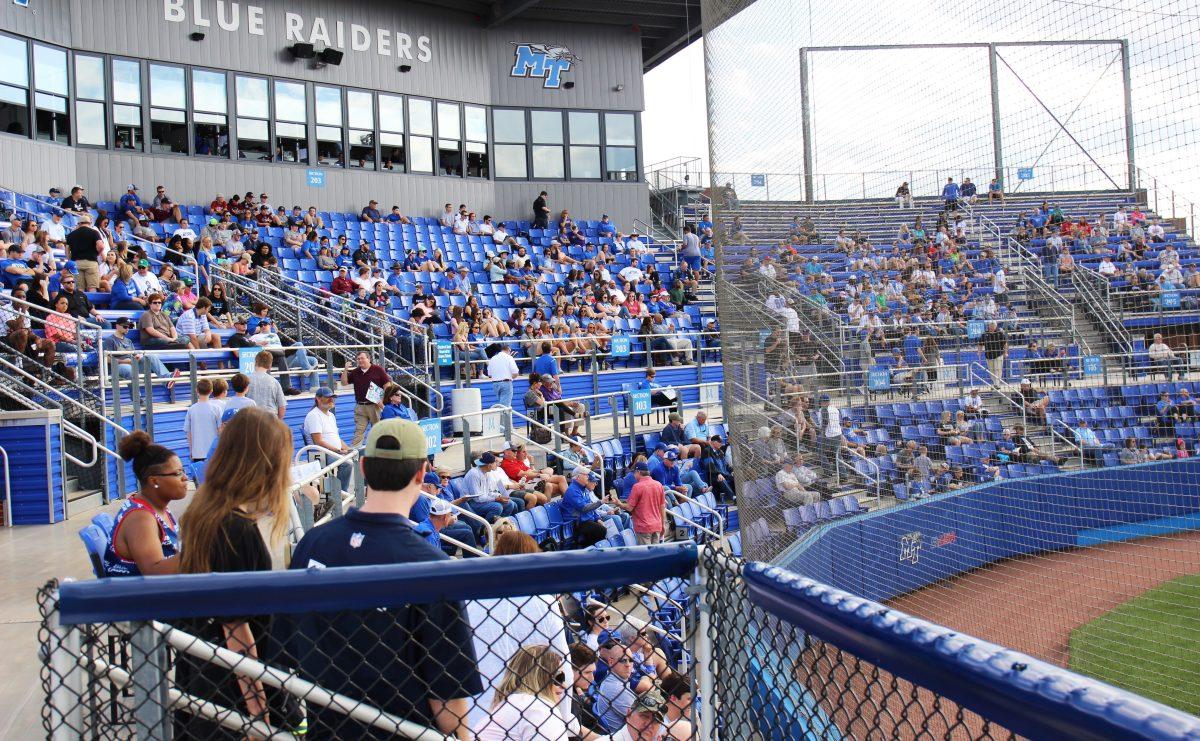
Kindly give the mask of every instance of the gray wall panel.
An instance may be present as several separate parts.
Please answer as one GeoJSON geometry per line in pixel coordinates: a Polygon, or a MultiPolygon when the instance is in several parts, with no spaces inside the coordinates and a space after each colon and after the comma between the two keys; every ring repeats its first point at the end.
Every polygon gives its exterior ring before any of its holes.
{"type": "Polygon", "coordinates": [[[216,17],[217,0],[185,0],[186,21],[177,23],[164,20],[164,0],[33,0],[31,9],[21,9],[6,0],[0,4],[0,28],[86,50],[323,82],[487,104],[643,110],[640,39],[636,31],[608,26],[553,23],[512,23],[488,30],[471,14],[388,0],[358,0],[351,4],[327,0],[239,0],[240,26],[235,32],[219,29],[216,17]],[[544,90],[540,80],[509,77],[515,51],[511,42],[553,43],[567,46],[581,58],[563,78],[576,82],[573,90],[544,90]],[[292,59],[284,49],[287,45],[285,16],[289,12],[302,16],[306,36],[318,17],[325,19],[336,47],[335,22],[343,21],[345,54],[341,65],[312,70],[310,62],[292,59]],[[413,38],[412,60],[377,54],[378,28],[409,34],[413,38]],[[371,50],[351,50],[350,24],[359,24],[373,33],[371,50]],[[264,36],[248,34],[247,7],[263,7],[264,36]],[[430,38],[432,57],[428,63],[417,60],[416,40],[421,34],[430,38]],[[192,10],[197,1],[210,25],[198,27],[192,10]],[[190,41],[188,35],[197,29],[207,35],[202,42],[190,41]],[[403,63],[413,67],[406,75],[396,69],[403,63]],[[619,94],[611,89],[619,83],[626,87],[619,94]]]}
{"type": "Polygon", "coordinates": [[[0,140],[0,172],[4,173],[3,186],[33,194],[47,194],[50,187],[58,187],[65,192],[77,182],[76,161],[76,150],[65,146],[3,136],[0,140]]]}

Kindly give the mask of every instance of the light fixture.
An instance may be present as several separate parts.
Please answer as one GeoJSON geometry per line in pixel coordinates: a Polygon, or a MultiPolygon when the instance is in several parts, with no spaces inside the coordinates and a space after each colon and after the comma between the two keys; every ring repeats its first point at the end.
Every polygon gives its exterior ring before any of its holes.
{"type": "Polygon", "coordinates": [[[411,65],[403,64],[398,67],[398,71],[402,73],[406,73],[410,72],[412,68],[411,65]]]}
{"type": "Polygon", "coordinates": [[[203,41],[206,37],[205,33],[200,31],[196,31],[189,34],[189,39],[195,42],[203,41]]]}
{"type": "Polygon", "coordinates": [[[575,87],[575,83],[572,81],[568,81],[563,83],[563,85],[562,85],[564,89],[572,89],[575,87]]]}
{"type": "Polygon", "coordinates": [[[286,48],[294,59],[310,59],[315,57],[316,53],[314,45],[310,43],[296,43],[286,48]]]}
{"type": "Polygon", "coordinates": [[[624,87],[623,83],[618,83],[613,87],[613,91],[618,93],[623,91],[624,87]]]}
{"type": "Polygon", "coordinates": [[[319,53],[320,60],[325,63],[336,66],[339,66],[344,56],[344,52],[340,50],[332,48],[326,48],[319,53]]]}

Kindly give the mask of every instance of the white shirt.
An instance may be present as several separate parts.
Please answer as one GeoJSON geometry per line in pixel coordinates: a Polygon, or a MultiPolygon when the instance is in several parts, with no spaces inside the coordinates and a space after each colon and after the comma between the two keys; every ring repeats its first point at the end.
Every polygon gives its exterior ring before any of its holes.
{"type": "Polygon", "coordinates": [[[629,252],[636,255],[641,254],[647,251],[645,244],[638,239],[631,239],[626,242],[626,247],[629,252]]]}
{"type": "Polygon", "coordinates": [[[1114,264],[1109,259],[1105,258],[1099,263],[1098,272],[1103,275],[1108,276],[1116,274],[1117,270],[1114,264]]]}
{"type": "Polygon", "coordinates": [[[1113,220],[1114,226],[1123,224],[1127,224],[1129,222],[1128,215],[1124,210],[1119,210],[1113,214],[1113,220]]]}
{"type": "Polygon", "coordinates": [[[157,276],[149,271],[144,275],[139,272],[135,272],[131,279],[137,287],[139,296],[144,297],[151,293],[163,293],[163,288],[161,282],[157,276]]]}
{"type": "Polygon", "coordinates": [[[486,375],[494,381],[514,380],[519,374],[519,370],[517,365],[511,354],[507,350],[496,354],[488,361],[486,375]]]}
{"type": "Polygon", "coordinates": [[[453,229],[456,234],[467,234],[469,226],[469,219],[465,216],[460,215],[455,217],[453,224],[453,229]]]}
{"type": "Polygon", "coordinates": [[[1160,237],[1164,236],[1165,232],[1164,228],[1159,224],[1153,224],[1148,228],[1148,233],[1152,236],[1156,237],[1160,237]]]}
{"type": "MultiPolygon", "coordinates": [[[[520,647],[549,644],[565,657],[569,654],[562,615],[553,596],[540,596],[470,601],[466,603],[468,620],[471,624],[479,671],[484,689],[480,695],[476,696],[469,712],[469,726],[478,729],[487,721],[488,712],[493,705],[494,689],[502,682],[509,659],[520,647]]],[[[570,718],[570,698],[564,695],[565,706],[559,705],[561,718],[570,718]]],[[[566,662],[565,672],[568,688],[574,681],[569,662],[566,662]]]]}
{"type": "Polygon", "coordinates": [[[335,415],[331,412],[322,411],[319,407],[314,406],[305,417],[303,428],[304,434],[313,442],[313,434],[321,434],[324,447],[340,451],[342,443],[338,429],[335,415]]]}
{"type": "Polygon", "coordinates": [[[643,271],[639,268],[633,265],[631,265],[622,269],[618,275],[625,281],[631,283],[637,283],[641,281],[644,275],[643,271]]]}
{"type": "Polygon", "coordinates": [[[481,741],[504,741],[508,740],[529,741],[565,741],[573,735],[565,722],[554,711],[554,707],[545,699],[524,693],[514,693],[500,706],[491,710],[491,717],[475,731],[475,737],[481,741]]]}
{"type": "Polygon", "coordinates": [[[194,242],[197,238],[196,232],[189,227],[187,228],[177,229],[173,234],[182,238],[190,240],[194,242]]]}
{"type": "Polygon", "coordinates": [[[825,424],[823,433],[826,438],[832,438],[841,436],[842,430],[840,412],[836,407],[831,404],[823,410],[825,418],[824,420],[825,424]]]}
{"type": "Polygon", "coordinates": [[[508,239],[508,235],[503,226],[501,226],[496,228],[492,236],[495,243],[502,244],[508,239]]]}
{"type": "Polygon", "coordinates": [[[800,325],[799,316],[795,310],[789,307],[785,307],[778,312],[784,318],[786,325],[787,332],[800,332],[800,325]]]}
{"type": "Polygon", "coordinates": [[[39,225],[41,230],[47,232],[51,241],[58,242],[65,241],[66,233],[63,222],[55,223],[52,218],[48,218],[39,225]]]}
{"type": "Polygon", "coordinates": [[[778,489],[787,490],[800,489],[802,486],[799,480],[793,472],[785,468],[779,470],[775,477],[775,483],[778,489]]]}
{"type": "Polygon", "coordinates": [[[1175,357],[1175,353],[1170,347],[1160,340],[1151,344],[1148,349],[1148,355],[1151,360],[1161,360],[1172,359],[1175,357]]]}

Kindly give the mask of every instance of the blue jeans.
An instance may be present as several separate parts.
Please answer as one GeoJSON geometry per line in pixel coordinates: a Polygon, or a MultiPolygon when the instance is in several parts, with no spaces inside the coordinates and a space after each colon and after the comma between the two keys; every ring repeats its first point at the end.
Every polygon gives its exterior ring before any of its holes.
{"type": "MultiPolygon", "coordinates": [[[[170,372],[162,362],[156,355],[148,355],[151,370],[152,376],[163,376],[170,375],[170,372]]],[[[127,380],[132,379],[132,364],[120,364],[118,367],[118,376],[123,379],[127,380]]]]}
{"type": "MultiPolygon", "coordinates": [[[[508,408],[512,408],[513,394],[513,383],[510,379],[503,381],[495,381],[493,387],[497,403],[508,408]]],[[[504,438],[508,441],[511,437],[511,431],[509,423],[511,417],[506,413],[501,413],[501,426],[503,430],[504,438]]]]}
{"type": "MultiPolygon", "coordinates": [[[[292,370],[312,370],[316,368],[318,363],[316,359],[308,355],[306,351],[300,343],[298,343],[292,346],[296,351],[294,355],[286,359],[287,367],[292,370]]],[[[308,385],[315,387],[320,385],[319,373],[313,373],[308,376],[309,381],[308,385]]],[[[297,388],[305,388],[303,380],[305,376],[295,376],[295,382],[286,385],[291,385],[297,388]]]]}
{"type": "Polygon", "coordinates": [[[1043,263],[1042,270],[1044,279],[1053,285],[1057,285],[1059,274],[1059,269],[1057,261],[1043,263]]]}
{"type": "MultiPolygon", "coordinates": [[[[444,528],[440,531],[441,534],[473,547],[478,548],[478,541],[472,527],[465,522],[459,521],[444,528]]],[[[441,541],[440,545],[447,555],[453,555],[458,547],[445,541],[441,541]]],[[[473,557],[477,555],[464,550],[464,557],[473,557]]]]}
{"type": "Polygon", "coordinates": [[[350,483],[353,470],[353,466],[351,462],[347,462],[340,465],[336,471],[336,475],[343,491],[348,493],[352,490],[350,483]]]}
{"type": "Polygon", "coordinates": [[[682,484],[689,489],[687,497],[694,498],[701,494],[708,485],[698,473],[695,469],[680,470],[680,480],[682,484]]]}
{"type": "MultiPolygon", "coordinates": [[[[473,500],[469,500],[464,503],[465,508],[488,521],[493,522],[499,517],[504,515],[504,505],[497,501],[481,502],[473,500]]],[[[478,528],[482,532],[482,525],[478,528]]]]}

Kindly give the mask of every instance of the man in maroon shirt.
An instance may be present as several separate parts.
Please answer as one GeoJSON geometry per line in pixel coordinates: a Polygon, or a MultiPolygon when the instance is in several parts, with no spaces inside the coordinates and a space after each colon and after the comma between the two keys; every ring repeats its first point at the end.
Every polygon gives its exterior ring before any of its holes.
{"type": "Polygon", "coordinates": [[[331,286],[331,291],[334,295],[339,296],[349,295],[355,292],[355,288],[354,284],[347,275],[347,267],[339,267],[338,274],[333,280],[331,286]]]}
{"type": "Polygon", "coordinates": [[[354,418],[355,428],[350,447],[357,447],[362,441],[364,435],[369,426],[379,422],[383,403],[383,389],[390,382],[390,378],[382,367],[372,363],[370,355],[364,350],[356,354],[355,364],[348,364],[342,375],[342,383],[352,385],[354,390],[355,401],[354,418]]]}

